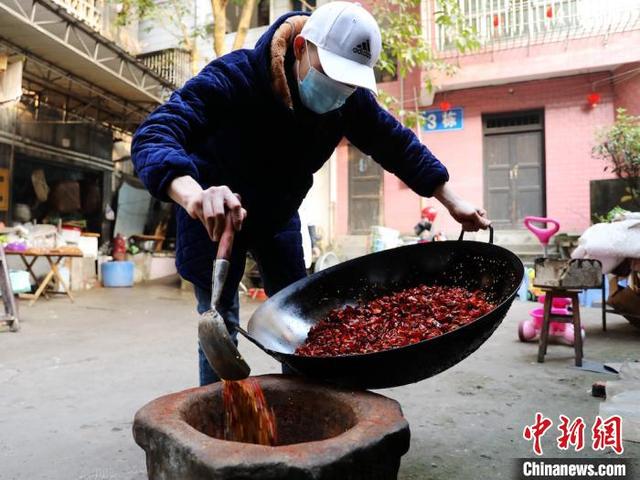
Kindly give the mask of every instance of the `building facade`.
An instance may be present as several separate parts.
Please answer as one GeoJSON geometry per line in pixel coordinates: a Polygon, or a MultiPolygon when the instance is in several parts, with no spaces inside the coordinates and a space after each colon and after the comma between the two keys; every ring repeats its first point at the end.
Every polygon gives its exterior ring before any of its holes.
{"type": "Polygon", "coordinates": [[[118,183],[126,174],[119,161],[128,158],[126,143],[137,126],[153,108],[160,104],[177,85],[138,59],[137,24],[119,28],[114,22],[114,6],[101,0],[0,0],[0,220],[9,226],[15,222],[49,222],[81,220],[89,231],[102,233],[105,240],[112,238],[103,214],[118,183]]]}
{"type": "MultiPolygon", "coordinates": [[[[404,80],[406,109],[419,108],[426,121],[419,134],[424,142],[448,167],[455,190],[474,203],[484,206],[497,229],[520,229],[525,215],[549,216],[559,220],[563,231],[579,233],[590,224],[590,181],[607,177],[602,161],[591,157],[597,131],[613,123],[617,107],[636,115],[640,113],[640,3],[634,0],[607,2],[591,0],[482,0],[459,3],[468,20],[477,28],[481,50],[460,56],[451,47],[445,31],[433,24],[434,1],[424,0],[422,12],[426,34],[441,56],[460,67],[453,76],[434,76],[437,92],[432,99],[423,93],[416,101],[414,93],[430,72],[415,73],[404,80]]],[[[436,227],[453,236],[459,227],[435,200],[419,198],[392,174],[383,171],[346,141],[337,150],[335,233],[338,240],[365,233],[372,224],[381,224],[409,234],[419,218],[422,206],[435,204],[440,211],[436,227]]],[[[381,88],[397,94],[399,86],[397,82],[380,84],[381,88]]]]}
{"type": "MultiPolygon", "coordinates": [[[[464,197],[485,207],[497,228],[518,229],[524,215],[548,215],[559,220],[564,231],[579,232],[590,224],[590,180],[606,177],[602,163],[591,156],[598,130],[612,124],[617,107],[640,114],[640,4],[635,0],[479,0],[459,2],[464,14],[478,32],[481,49],[459,56],[444,30],[433,22],[436,0],[423,0],[421,13],[425,35],[440,56],[459,67],[453,76],[432,76],[437,92],[428,96],[422,87],[428,72],[412,72],[406,79],[381,82],[379,87],[396,96],[402,92],[406,110],[418,110],[426,120],[416,134],[450,168],[452,185],[464,197]]],[[[114,7],[97,0],[19,0],[20,7],[8,0],[0,0],[2,31],[0,51],[3,107],[0,111],[0,168],[6,168],[9,179],[7,206],[0,200],[0,215],[10,221],[15,204],[24,202],[19,186],[29,182],[32,171],[44,161],[53,180],[70,170],[81,172],[82,181],[99,184],[106,204],[113,187],[113,172],[132,174],[125,143],[142,118],[194,72],[214,57],[210,36],[198,40],[197,59],[183,49],[178,32],[144,23],[121,27],[113,26],[114,7]],[[7,108],[12,91],[17,100],[7,108]]],[[[409,234],[420,217],[420,208],[437,202],[416,196],[406,185],[344,140],[318,174],[300,212],[307,222],[320,227],[326,243],[362,245],[373,225],[384,225],[409,234]]],[[[317,4],[290,0],[258,1],[245,47],[251,47],[270,22],[286,11],[317,4]]],[[[211,25],[210,2],[193,1],[193,30],[211,25]]],[[[436,227],[453,236],[459,227],[440,206],[436,227]]],[[[228,43],[233,42],[234,11],[228,11],[228,43]]]]}

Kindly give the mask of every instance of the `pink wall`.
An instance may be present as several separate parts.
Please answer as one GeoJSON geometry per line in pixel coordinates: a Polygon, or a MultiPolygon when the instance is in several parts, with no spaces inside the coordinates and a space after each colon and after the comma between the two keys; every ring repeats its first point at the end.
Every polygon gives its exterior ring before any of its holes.
{"type": "Polygon", "coordinates": [[[384,178],[383,203],[383,217],[385,222],[385,226],[396,229],[402,232],[409,232],[413,230],[413,226],[420,220],[420,197],[417,195],[392,173],[385,172],[384,178]]]}
{"type": "MultiPolygon", "coordinates": [[[[450,92],[446,94],[446,99],[455,106],[465,107],[465,119],[464,130],[457,132],[433,133],[425,135],[425,142],[448,167],[451,175],[451,183],[459,193],[480,206],[483,202],[482,114],[532,109],[544,109],[547,215],[555,217],[561,222],[563,230],[581,230],[589,225],[589,181],[604,177],[602,163],[592,158],[591,154],[596,130],[613,122],[613,93],[608,83],[598,83],[597,91],[602,95],[601,103],[595,108],[588,108],[586,98],[594,82],[608,78],[608,73],[585,75],[450,92]]],[[[448,217],[444,231],[457,230],[457,225],[448,217]]]]}
{"type": "MultiPolygon", "coordinates": [[[[449,168],[453,188],[467,199],[478,205],[483,205],[483,155],[482,114],[544,108],[547,214],[559,219],[564,231],[580,231],[589,225],[589,180],[605,177],[602,163],[591,156],[595,133],[600,128],[612,123],[614,116],[614,93],[608,81],[609,73],[600,73],[449,92],[435,96],[435,104],[444,99],[456,106],[464,107],[464,129],[460,131],[422,134],[423,141],[449,168]],[[595,81],[602,99],[596,108],[587,107],[586,97],[595,81]]],[[[386,174],[384,180],[384,219],[386,225],[406,233],[411,231],[419,215],[420,199],[391,174],[386,174]]],[[[338,153],[338,234],[347,233],[348,218],[348,177],[346,151],[346,141],[338,153]]],[[[460,227],[435,200],[428,200],[439,206],[440,212],[437,228],[453,235],[460,227]]]]}
{"type": "Polygon", "coordinates": [[[616,108],[625,108],[627,112],[633,115],[640,116],[640,63],[635,63],[622,66],[613,72],[616,77],[616,83],[614,87],[616,99],[615,104],[616,108]]]}

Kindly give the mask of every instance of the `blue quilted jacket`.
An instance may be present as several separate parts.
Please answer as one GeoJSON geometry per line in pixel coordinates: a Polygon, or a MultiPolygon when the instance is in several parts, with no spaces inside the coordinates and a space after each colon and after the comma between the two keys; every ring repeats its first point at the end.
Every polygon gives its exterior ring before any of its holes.
{"type": "MultiPolygon", "coordinates": [[[[301,12],[291,12],[280,17],[260,38],[254,49],[238,50],[214,60],[146,118],[135,134],[132,146],[132,158],[137,174],[152,195],[168,202],[167,187],[176,176],[190,175],[204,188],[215,185],[225,185],[240,194],[248,215],[243,232],[248,235],[278,231],[296,212],[313,182],[312,175],[324,164],[343,137],[401,179],[418,194],[430,197],[436,187],[448,180],[447,170],[409,129],[405,128],[391,115],[380,107],[371,92],[358,88],[341,109],[318,116],[300,104],[293,67],[294,59],[292,49],[288,49],[284,62],[293,108],[287,105],[271,86],[271,40],[275,31],[287,18],[301,12]]],[[[190,218],[182,208],[177,208],[177,268],[182,277],[205,289],[210,284],[211,261],[215,248],[200,222],[190,218]]]]}

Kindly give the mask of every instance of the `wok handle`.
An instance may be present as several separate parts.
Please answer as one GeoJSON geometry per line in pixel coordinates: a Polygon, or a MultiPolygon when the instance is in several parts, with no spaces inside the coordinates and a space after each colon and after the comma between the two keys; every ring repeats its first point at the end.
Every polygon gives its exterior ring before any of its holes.
{"type": "MultiPolygon", "coordinates": [[[[494,230],[492,226],[490,225],[488,226],[490,234],[489,235],[489,243],[492,244],[493,244],[494,236],[494,230]]],[[[462,230],[459,237],[458,241],[464,240],[463,239],[463,237],[465,232],[466,231],[462,230]]]]}
{"type": "Polygon", "coordinates": [[[238,325],[234,325],[235,330],[240,333],[247,339],[253,343],[261,349],[261,350],[266,351],[266,349],[262,343],[252,337],[248,332],[238,325]]]}

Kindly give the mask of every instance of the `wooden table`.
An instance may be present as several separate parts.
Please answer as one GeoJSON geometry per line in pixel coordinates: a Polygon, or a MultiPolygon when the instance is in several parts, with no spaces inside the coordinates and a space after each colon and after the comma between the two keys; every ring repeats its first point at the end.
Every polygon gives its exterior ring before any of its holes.
{"type": "Polygon", "coordinates": [[[65,281],[60,274],[58,266],[63,259],[73,257],[83,257],[82,251],[76,247],[61,247],[59,248],[32,248],[22,251],[5,251],[6,255],[19,255],[33,279],[38,285],[38,280],[32,269],[38,258],[44,257],[49,264],[50,270],[38,286],[35,294],[21,294],[20,297],[30,299],[29,305],[32,306],[38,299],[43,294],[47,297],[46,289],[54,278],[58,280],[63,287],[64,291],[55,293],[65,293],[73,303],[73,297],[65,281]]]}

